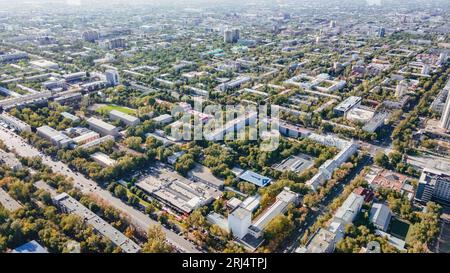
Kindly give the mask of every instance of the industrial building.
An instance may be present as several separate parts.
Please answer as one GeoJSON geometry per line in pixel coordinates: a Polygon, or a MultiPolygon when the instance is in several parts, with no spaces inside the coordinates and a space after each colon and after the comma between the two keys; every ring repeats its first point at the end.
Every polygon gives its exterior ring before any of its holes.
{"type": "Polygon", "coordinates": [[[200,164],[196,164],[196,165],[188,174],[189,177],[194,181],[199,181],[208,185],[214,188],[221,189],[223,188],[224,182],[223,180],[219,179],[213,175],[210,169],[200,164]]]}
{"type": "Polygon", "coordinates": [[[211,203],[222,195],[221,191],[206,184],[200,181],[196,182],[190,180],[174,172],[167,169],[160,169],[159,177],[150,177],[149,179],[145,179],[137,183],[136,186],[146,192],[169,208],[181,214],[188,214],[197,208],[211,203]]]}
{"type": "Polygon", "coordinates": [[[54,202],[57,207],[64,213],[70,214],[72,213],[77,215],[82,218],[84,222],[92,226],[94,229],[96,231],[108,239],[117,246],[121,248],[123,252],[128,253],[136,253],[140,251],[140,246],[127,237],[108,223],[98,216],[75,199],[66,193],[62,193],[54,197],[54,202]]]}
{"type": "Polygon", "coordinates": [[[314,158],[304,154],[300,154],[296,155],[291,156],[279,163],[274,165],[273,168],[280,171],[290,171],[296,173],[300,173],[308,169],[314,165],[314,158]]]}
{"type": "Polygon", "coordinates": [[[119,128],[115,126],[93,117],[92,117],[87,120],[87,122],[89,125],[90,129],[91,129],[99,133],[104,136],[106,135],[117,136],[119,133],[119,128]]]}

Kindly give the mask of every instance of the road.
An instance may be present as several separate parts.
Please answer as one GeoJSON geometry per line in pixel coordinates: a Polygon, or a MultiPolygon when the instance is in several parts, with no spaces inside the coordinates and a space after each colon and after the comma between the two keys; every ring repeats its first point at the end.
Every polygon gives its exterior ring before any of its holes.
{"type": "Polygon", "coordinates": [[[319,204],[315,210],[310,210],[307,217],[301,227],[293,233],[291,237],[293,239],[285,240],[289,243],[281,247],[285,253],[294,252],[299,245],[300,244],[300,240],[304,234],[305,231],[314,224],[319,216],[325,214],[327,211],[327,206],[337,197],[344,191],[346,185],[348,185],[363,169],[367,165],[371,163],[371,158],[368,156],[366,156],[355,169],[352,170],[350,174],[345,177],[343,181],[333,187],[331,190],[319,204]]]}
{"type": "MultiPolygon", "coordinates": [[[[15,150],[18,155],[25,157],[32,157],[37,156],[41,158],[43,163],[49,166],[55,173],[59,173],[67,177],[72,177],[74,186],[80,189],[84,194],[91,194],[106,201],[110,205],[130,218],[131,223],[140,229],[146,232],[151,226],[160,224],[147,216],[147,215],[136,209],[124,203],[119,199],[115,197],[108,191],[101,188],[92,180],[88,179],[81,174],[70,170],[67,165],[62,162],[52,160],[51,157],[44,155],[35,148],[27,143],[25,140],[16,134],[2,127],[0,130],[0,138],[10,150],[15,150]]],[[[166,235],[167,241],[182,251],[189,253],[198,253],[200,252],[194,244],[172,231],[165,228],[161,225],[166,235]]]]}

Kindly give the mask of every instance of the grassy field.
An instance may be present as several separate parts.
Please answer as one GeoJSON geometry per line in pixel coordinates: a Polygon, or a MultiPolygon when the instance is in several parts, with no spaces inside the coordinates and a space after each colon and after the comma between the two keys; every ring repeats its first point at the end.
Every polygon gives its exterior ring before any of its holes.
{"type": "Polygon", "coordinates": [[[131,108],[110,104],[97,109],[97,112],[102,113],[108,113],[113,110],[115,110],[119,111],[123,113],[132,115],[136,114],[136,110],[131,108]]]}

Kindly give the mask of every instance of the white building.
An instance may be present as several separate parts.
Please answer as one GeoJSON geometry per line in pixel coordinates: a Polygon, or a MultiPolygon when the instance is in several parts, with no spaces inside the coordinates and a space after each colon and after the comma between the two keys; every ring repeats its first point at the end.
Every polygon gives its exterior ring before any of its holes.
{"type": "Polygon", "coordinates": [[[342,205],[336,212],[334,215],[333,221],[335,222],[339,222],[343,224],[348,224],[352,223],[358,214],[364,202],[364,198],[360,195],[353,193],[351,193],[347,198],[342,205]]]}
{"type": "Polygon", "coordinates": [[[372,222],[375,227],[383,231],[387,231],[391,218],[392,215],[390,209],[385,205],[380,203],[376,203],[375,205],[374,203],[370,211],[370,215],[369,218],[370,222],[372,222]]]}
{"type": "Polygon", "coordinates": [[[112,159],[107,155],[101,152],[97,152],[89,156],[93,159],[93,160],[99,164],[104,167],[108,167],[113,166],[118,162],[116,160],[112,159]]]}
{"type": "Polygon", "coordinates": [[[88,123],[91,129],[103,135],[106,135],[117,136],[119,132],[119,129],[115,126],[105,122],[99,119],[92,117],[87,120],[87,124],[88,123]]]}
{"type": "Polygon", "coordinates": [[[118,70],[110,69],[105,72],[106,80],[110,86],[117,86],[119,84],[120,80],[119,75],[117,71],[118,70]]]}
{"type": "Polygon", "coordinates": [[[341,150],[333,159],[328,160],[319,168],[319,172],[312,178],[308,181],[306,183],[309,187],[315,191],[327,180],[331,178],[334,171],[336,169],[344,163],[353,155],[357,152],[358,146],[356,143],[348,141],[332,136],[324,136],[312,133],[307,137],[313,140],[321,143],[328,146],[333,146],[341,150]]]}
{"type": "Polygon", "coordinates": [[[15,130],[16,130],[19,132],[31,132],[31,126],[19,119],[6,113],[7,112],[4,112],[0,114],[0,120],[2,121],[15,130]]]}
{"type": "Polygon", "coordinates": [[[326,229],[322,228],[321,227],[318,231],[308,243],[305,247],[301,247],[296,250],[297,253],[331,253],[333,252],[335,248],[335,244],[337,243],[336,238],[336,234],[326,229]]]}
{"type": "Polygon", "coordinates": [[[299,200],[299,196],[297,193],[293,192],[288,188],[285,188],[281,193],[277,195],[275,203],[268,208],[254,220],[252,224],[248,230],[253,237],[258,238],[262,236],[264,230],[271,221],[277,216],[286,212],[290,204],[297,203],[299,200]]]}
{"type": "Polygon", "coordinates": [[[135,126],[139,124],[140,123],[140,119],[134,116],[122,112],[115,110],[113,110],[109,112],[109,118],[112,120],[119,120],[126,124],[128,126],[135,126]]]}
{"type": "Polygon", "coordinates": [[[447,130],[450,130],[450,91],[449,89],[448,93],[444,108],[442,113],[441,120],[441,127],[447,130]]]}
{"type": "Polygon", "coordinates": [[[65,148],[69,146],[69,145],[73,143],[72,139],[70,138],[66,135],[50,127],[45,125],[37,128],[36,131],[39,136],[51,141],[51,143],[59,148],[65,148]]]}
{"type": "Polygon", "coordinates": [[[228,215],[228,226],[231,231],[232,231],[233,235],[241,239],[248,233],[248,230],[251,224],[251,220],[252,214],[251,212],[241,207],[237,207],[235,210],[228,215]]]}
{"type": "Polygon", "coordinates": [[[167,114],[162,114],[164,115],[161,115],[152,119],[154,121],[159,125],[164,125],[168,124],[173,121],[173,117],[171,115],[167,114]]]}

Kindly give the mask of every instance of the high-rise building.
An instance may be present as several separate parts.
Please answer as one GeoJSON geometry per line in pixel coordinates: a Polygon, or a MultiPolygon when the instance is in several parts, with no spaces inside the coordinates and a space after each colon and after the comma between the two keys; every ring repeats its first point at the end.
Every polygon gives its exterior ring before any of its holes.
{"type": "Polygon", "coordinates": [[[448,58],[448,53],[446,52],[442,52],[439,57],[437,64],[439,65],[443,65],[447,62],[448,58]]]}
{"type": "Polygon", "coordinates": [[[423,171],[418,184],[415,199],[416,200],[423,203],[433,200],[439,203],[450,203],[450,173],[437,170],[433,169],[429,169],[425,168],[423,171]]]}
{"type": "Polygon", "coordinates": [[[228,29],[224,31],[224,42],[227,43],[232,43],[233,41],[233,32],[230,30],[228,29]]]}
{"type": "Polygon", "coordinates": [[[442,113],[441,120],[441,127],[445,129],[446,130],[450,130],[450,91],[447,91],[448,93],[444,108],[442,113]]]}
{"type": "Polygon", "coordinates": [[[120,80],[118,72],[116,70],[110,69],[105,72],[106,78],[107,81],[109,85],[114,86],[118,85],[120,80]]]}
{"type": "Polygon", "coordinates": [[[331,19],[329,26],[331,28],[335,28],[336,26],[336,21],[332,20],[331,19]]]}
{"type": "Polygon", "coordinates": [[[382,37],[381,38],[385,37],[385,28],[384,27],[380,27],[378,31],[378,37],[382,37]]]}
{"type": "Polygon", "coordinates": [[[396,87],[395,95],[397,99],[401,99],[406,93],[408,91],[408,87],[407,83],[403,80],[399,82],[396,87]]]}
{"type": "Polygon", "coordinates": [[[235,43],[239,41],[240,37],[240,30],[236,28],[232,30],[228,29],[227,28],[224,32],[224,42],[227,43],[235,43]]]}
{"type": "Polygon", "coordinates": [[[99,39],[99,33],[97,31],[89,30],[91,31],[87,31],[83,32],[82,36],[85,41],[90,42],[94,42],[99,39]]]}
{"type": "Polygon", "coordinates": [[[233,34],[233,42],[235,43],[239,41],[240,37],[240,30],[236,28],[232,30],[233,34]]]}

